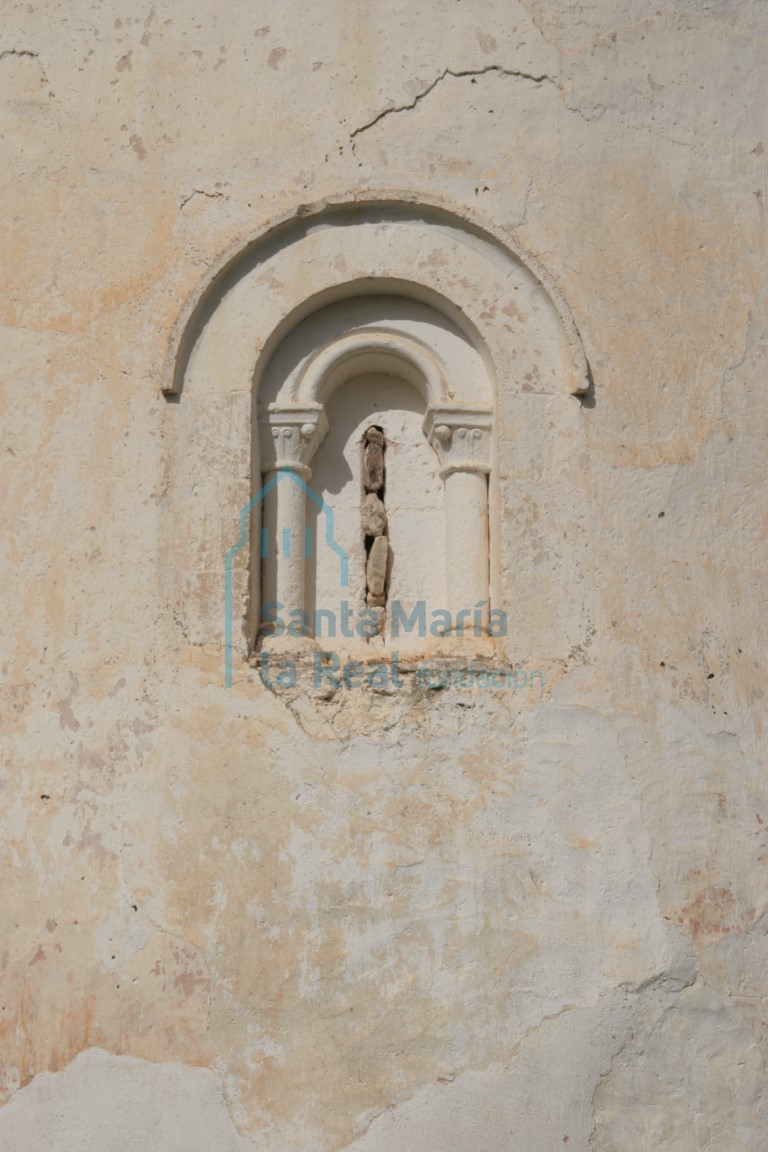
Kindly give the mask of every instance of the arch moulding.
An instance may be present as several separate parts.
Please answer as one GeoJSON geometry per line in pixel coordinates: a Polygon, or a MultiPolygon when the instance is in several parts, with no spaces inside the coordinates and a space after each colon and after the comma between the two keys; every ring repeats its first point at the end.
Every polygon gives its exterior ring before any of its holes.
{"type": "MultiPolygon", "coordinates": [[[[286,469],[308,482],[312,458],[328,432],[327,409],[333,393],[367,374],[393,376],[412,386],[423,404],[422,429],[447,490],[469,493],[461,508],[481,509],[483,485],[488,497],[485,509],[461,519],[478,521],[476,552],[486,549],[486,569],[456,575],[456,551],[448,559],[452,579],[495,607],[514,607],[505,656],[519,656],[521,644],[543,646],[554,659],[580,638],[570,601],[582,578],[576,554],[581,526],[572,500],[578,480],[579,405],[569,398],[588,391],[588,366],[573,319],[552,282],[512,240],[472,214],[436,204],[378,196],[373,199],[324,203],[279,221],[226,254],[189,301],[175,326],[164,371],[163,392],[183,398],[176,412],[169,506],[194,490],[206,529],[196,534],[185,513],[171,513],[179,546],[169,593],[174,601],[184,600],[187,631],[207,643],[221,638],[221,602],[202,573],[215,573],[234,536],[240,510],[255,503],[268,475],[286,469]],[[542,550],[525,525],[535,504],[557,505],[568,544],[542,550]]],[[[254,608],[260,596],[260,563],[252,548],[237,558],[233,613],[243,621],[239,643],[245,657],[256,635],[254,608]]],[[[296,565],[283,584],[296,590],[304,578],[296,565]]],[[[449,502],[448,550],[455,549],[456,522],[451,527],[449,502]]],[[[260,523],[251,526],[252,540],[263,539],[260,523]]]]}
{"type": "MultiPolygon", "coordinates": [[[[172,330],[162,374],[161,390],[167,395],[180,394],[187,383],[191,360],[206,327],[234,287],[258,270],[280,262],[280,253],[292,249],[321,229],[332,228],[349,234],[350,229],[372,226],[385,231],[405,225],[431,230],[474,250],[490,265],[495,264],[507,276],[491,277],[484,292],[482,280],[473,286],[474,308],[463,293],[449,293],[445,298],[446,311],[470,325],[473,311],[480,315],[501,299],[493,297],[492,286],[509,280],[509,290],[522,290],[546,315],[546,325],[558,333],[562,356],[560,386],[564,391],[580,396],[589,390],[589,370],[582,342],[571,313],[553,278],[513,235],[467,206],[414,196],[414,192],[376,192],[370,196],[342,194],[282,215],[252,234],[245,234],[227,249],[190,295],[172,330]]],[[[347,251],[325,269],[312,268],[312,274],[292,293],[285,284],[276,284],[287,307],[271,334],[273,341],[281,338],[286,327],[299,322],[308,311],[321,305],[313,296],[319,292],[327,303],[337,296],[346,279],[356,292],[376,290],[369,280],[397,279],[403,267],[413,266],[413,261],[398,259],[398,253],[381,251],[376,272],[365,262],[359,266],[357,277],[350,274],[358,261],[346,262],[347,251]]],[[[410,285],[415,297],[421,296],[430,283],[446,279],[435,275],[438,259],[430,272],[428,258],[418,263],[410,285]]],[[[262,350],[270,351],[266,340],[262,350]]]]}

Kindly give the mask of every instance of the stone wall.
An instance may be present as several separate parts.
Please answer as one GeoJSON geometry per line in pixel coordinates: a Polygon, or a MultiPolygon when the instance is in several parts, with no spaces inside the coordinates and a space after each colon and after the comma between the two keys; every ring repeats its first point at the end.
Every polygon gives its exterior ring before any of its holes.
{"type": "MultiPolygon", "coordinates": [[[[3,480],[0,819],[4,888],[0,977],[0,1147],[5,1152],[349,1152],[762,1151],[768,1126],[765,712],[765,101],[768,11],[756,0],[679,3],[481,0],[172,2],[132,6],[53,1],[5,6],[0,37],[0,145],[3,155],[3,480]],[[280,651],[311,679],[288,686],[267,682],[253,609],[261,592],[251,502],[262,484],[258,402],[291,378],[272,355],[312,330],[314,312],[368,296],[370,340],[400,340],[385,368],[436,410],[420,469],[449,408],[489,412],[488,597],[510,617],[504,642],[415,649],[395,684],[311,685],[316,648],[303,640],[280,651]],[[421,377],[402,341],[423,339],[418,307],[445,316],[421,377]],[[421,678],[422,657],[441,675],[421,678]]],[[[431,563],[417,525],[443,505],[436,454],[433,490],[392,480],[388,514],[410,517],[396,557],[423,581],[446,581],[477,540],[477,517],[458,517],[431,563]]],[[[410,418],[385,429],[387,470],[420,425],[410,418]]],[[[338,472],[321,460],[329,503],[338,472]]]]}

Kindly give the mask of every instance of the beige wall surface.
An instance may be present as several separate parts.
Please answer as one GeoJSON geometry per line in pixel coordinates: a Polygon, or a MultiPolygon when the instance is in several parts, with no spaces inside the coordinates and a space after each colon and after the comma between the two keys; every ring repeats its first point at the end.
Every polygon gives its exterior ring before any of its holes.
{"type": "Polygon", "coordinates": [[[768,919],[766,751],[766,195],[768,7],[757,0],[685,0],[670,8],[637,0],[274,0],[4,2],[0,27],[2,293],[0,776],[0,1148],[5,1152],[396,1152],[577,1152],[763,1152],[768,1128],[768,919]],[[273,691],[245,650],[246,554],[238,558],[232,686],[225,685],[225,551],[237,540],[239,510],[254,490],[252,404],[234,369],[255,370],[262,345],[318,285],[394,275],[454,301],[490,333],[496,445],[491,486],[491,582],[510,614],[511,640],[493,666],[542,671],[541,680],[426,689],[410,674],[403,690],[273,691]],[[254,264],[247,283],[217,276],[240,251],[254,264]],[[509,267],[536,283],[521,310],[509,267]],[[291,242],[275,255],[268,240],[278,222],[291,242]],[[576,395],[580,355],[589,363],[589,390],[576,395]],[[162,392],[175,371],[185,377],[180,395],[162,392]],[[380,203],[403,219],[375,223],[380,203]],[[519,379],[515,350],[533,366],[519,379]]]}

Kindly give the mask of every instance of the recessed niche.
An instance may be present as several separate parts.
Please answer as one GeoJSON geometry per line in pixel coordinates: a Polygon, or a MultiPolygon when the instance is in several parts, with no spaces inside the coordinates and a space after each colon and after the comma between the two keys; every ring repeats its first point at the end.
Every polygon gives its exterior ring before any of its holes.
{"type": "MultiPolygon", "coordinates": [[[[163,582],[184,642],[222,648],[226,683],[252,675],[251,658],[265,641],[261,609],[274,600],[306,613],[341,611],[342,588],[350,610],[365,607],[381,581],[382,548],[363,532],[362,445],[367,427],[380,427],[385,438],[386,567],[383,594],[390,621],[396,601],[407,620],[410,604],[424,602],[425,635],[401,630],[397,648],[414,653],[456,636],[459,612],[463,631],[475,640],[476,615],[496,661],[562,667],[588,647],[590,590],[589,509],[582,472],[588,457],[585,413],[577,398],[589,388],[588,369],[575,324],[550,278],[506,235],[440,207],[389,200],[365,203],[323,205],[246,241],[212,270],[179,319],[170,344],[163,391],[181,401],[168,407],[168,468],[161,526],[168,542],[163,582]],[[491,635],[493,612],[506,614],[506,635],[491,635]],[[447,633],[432,633],[433,613],[443,609],[447,633]]],[[[379,635],[340,637],[379,655],[392,643],[379,635]]],[[[310,644],[339,640],[340,619],[336,636],[305,637],[310,644]]]]}
{"type": "Polygon", "coordinates": [[[306,318],[277,347],[260,381],[257,419],[262,499],[256,495],[251,533],[254,606],[259,575],[260,613],[253,613],[252,643],[287,633],[365,650],[430,651],[441,643],[471,636],[476,647],[491,636],[490,551],[488,498],[493,450],[493,411],[489,379],[480,352],[453,323],[421,302],[385,295],[336,303],[306,318]],[[361,528],[365,499],[387,528],[361,528]],[[373,477],[367,459],[375,461],[373,477]]]}

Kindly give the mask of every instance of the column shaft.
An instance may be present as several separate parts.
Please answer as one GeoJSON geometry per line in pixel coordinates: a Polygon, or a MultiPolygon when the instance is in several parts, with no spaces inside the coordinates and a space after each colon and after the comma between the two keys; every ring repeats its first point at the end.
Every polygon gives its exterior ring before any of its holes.
{"type": "MultiPolygon", "coordinates": [[[[449,604],[445,607],[454,615],[461,609],[472,609],[480,601],[487,601],[489,594],[489,549],[487,476],[485,472],[474,470],[456,470],[445,476],[447,584],[449,604]]],[[[487,602],[483,610],[483,619],[487,614],[487,602]]]]}
{"type": "Polygon", "coordinates": [[[263,602],[265,606],[274,600],[283,606],[277,611],[285,619],[294,610],[304,611],[305,602],[305,557],[306,483],[310,474],[308,468],[281,468],[265,476],[265,487],[269,488],[264,503],[264,517],[262,539],[266,547],[262,546],[263,566],[263,602]]]}

